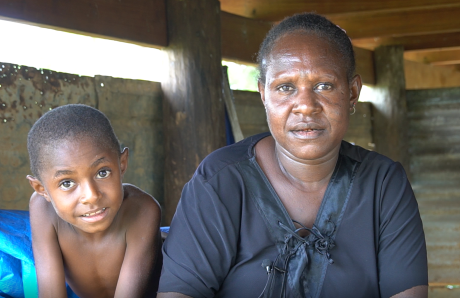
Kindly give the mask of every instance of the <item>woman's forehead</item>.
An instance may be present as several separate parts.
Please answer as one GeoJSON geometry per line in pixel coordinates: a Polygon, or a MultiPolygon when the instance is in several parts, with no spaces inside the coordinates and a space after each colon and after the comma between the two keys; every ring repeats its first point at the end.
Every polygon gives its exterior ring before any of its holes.
{"type": "Polygon", "coordinates": [[[311,66],[337,69],[343,68],[344,71],[346,67],[341,54],[331,42],[313,33],[304,32],[300,33],[295,32],[293,33],[285,34],[276,41],[273,48],[265,61],[268,72],[274,71],[288,67],[306,67],[311,66]]]}

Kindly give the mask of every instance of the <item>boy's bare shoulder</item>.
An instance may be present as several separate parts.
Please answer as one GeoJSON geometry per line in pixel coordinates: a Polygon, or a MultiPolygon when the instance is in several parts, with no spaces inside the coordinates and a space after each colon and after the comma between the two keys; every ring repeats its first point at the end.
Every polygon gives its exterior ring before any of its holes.
{"type": "Polygon", "coordinates": [[[29,211],[32,215],[37,216],[41,218],[47,218],[47,220],[52,222],[54,224],[58,217],[51,203],[48,202],[44,197],[39,194],[35,192],[34,192],[31,197],[29,201],[29,211]]]}
{"type": "Polygon", "coordinates": [[[133,220],[159,224],[161,220],[161,209],[159,204],[154,198],[154,197],[137,187],[131,184],[123,183],[124,194],[124,198],[121,210],[123,210],[124,216],[129,221],[133,220]]]}

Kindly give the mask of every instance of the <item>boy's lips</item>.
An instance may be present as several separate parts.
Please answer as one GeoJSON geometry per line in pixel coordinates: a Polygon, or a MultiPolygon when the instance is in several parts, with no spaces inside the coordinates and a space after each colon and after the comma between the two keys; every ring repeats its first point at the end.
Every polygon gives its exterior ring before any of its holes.
{"type": "Polygon", "coordinates": [[[106,216],[107,212],[107,207],[105,207],[100,209],[91,211],[84,214],[80,216],[83,220],[87,221],[92,222],[98,221],[102,219],[106,216]]]}

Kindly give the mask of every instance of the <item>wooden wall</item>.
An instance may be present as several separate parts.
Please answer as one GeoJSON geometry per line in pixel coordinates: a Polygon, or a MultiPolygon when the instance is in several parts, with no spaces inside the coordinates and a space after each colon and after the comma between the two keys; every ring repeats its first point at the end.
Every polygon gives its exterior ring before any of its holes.
{"type": "Polygon", "coordinates": [[[135,184],[153,195],[161,202],[163,197],[163,169],[164,165],[162,116],[162,100],[160,83],[119,79],[98,76],[94,78],[60,73],[4,63],[0,64],[0,209],[16,209],[27,210],[32,189],[25,177],[30,173],[30,169],[27,148],[27,134],[34,122],[43,114],[51,108],[71,103],[83,103],[97,108],[108,116],[121,143],[130,148],[129,166],[124,181],[135,184]]]}
{"type": "MultiPolygon", "coordinates": [[[[460,88],[445,89],[417,90],[408,90],[406,94],[408,108],[409,128],[408,132],[409,140],[410,168],[412,176],[412,183],[418,202],[424,225],[428,251],[429,269],[429,280],[432,285],[460,284],[460,116],[460,88]]],[[[455,293],[460,296],[460,289],[457,289],[455,293]]]]}

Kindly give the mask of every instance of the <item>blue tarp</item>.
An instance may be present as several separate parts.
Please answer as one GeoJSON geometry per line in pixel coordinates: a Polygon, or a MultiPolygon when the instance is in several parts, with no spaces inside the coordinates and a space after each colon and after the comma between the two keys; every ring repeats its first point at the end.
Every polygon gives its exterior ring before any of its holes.
{"type": "Polygon", "coordinates": [[[5,298],[22,297],[32,298],[38,296],[36,277],[31,242],[31,237],[29,217],[29,211],[24,211],[0,210],[0,296],[5,298]]]}
{"type": "MultiPolygon", "coordinates": [[[[38,290],[33,256],[29,215],[29,211],[9,210],[0,210],[0,297],[5,298],[38,298],[38,290]]],[[[78,298],[68,286],[67,293],[69,298],[78,298]]],[[[168,233],[170,227],[160,227],[161,231],[168,233]]]]}

